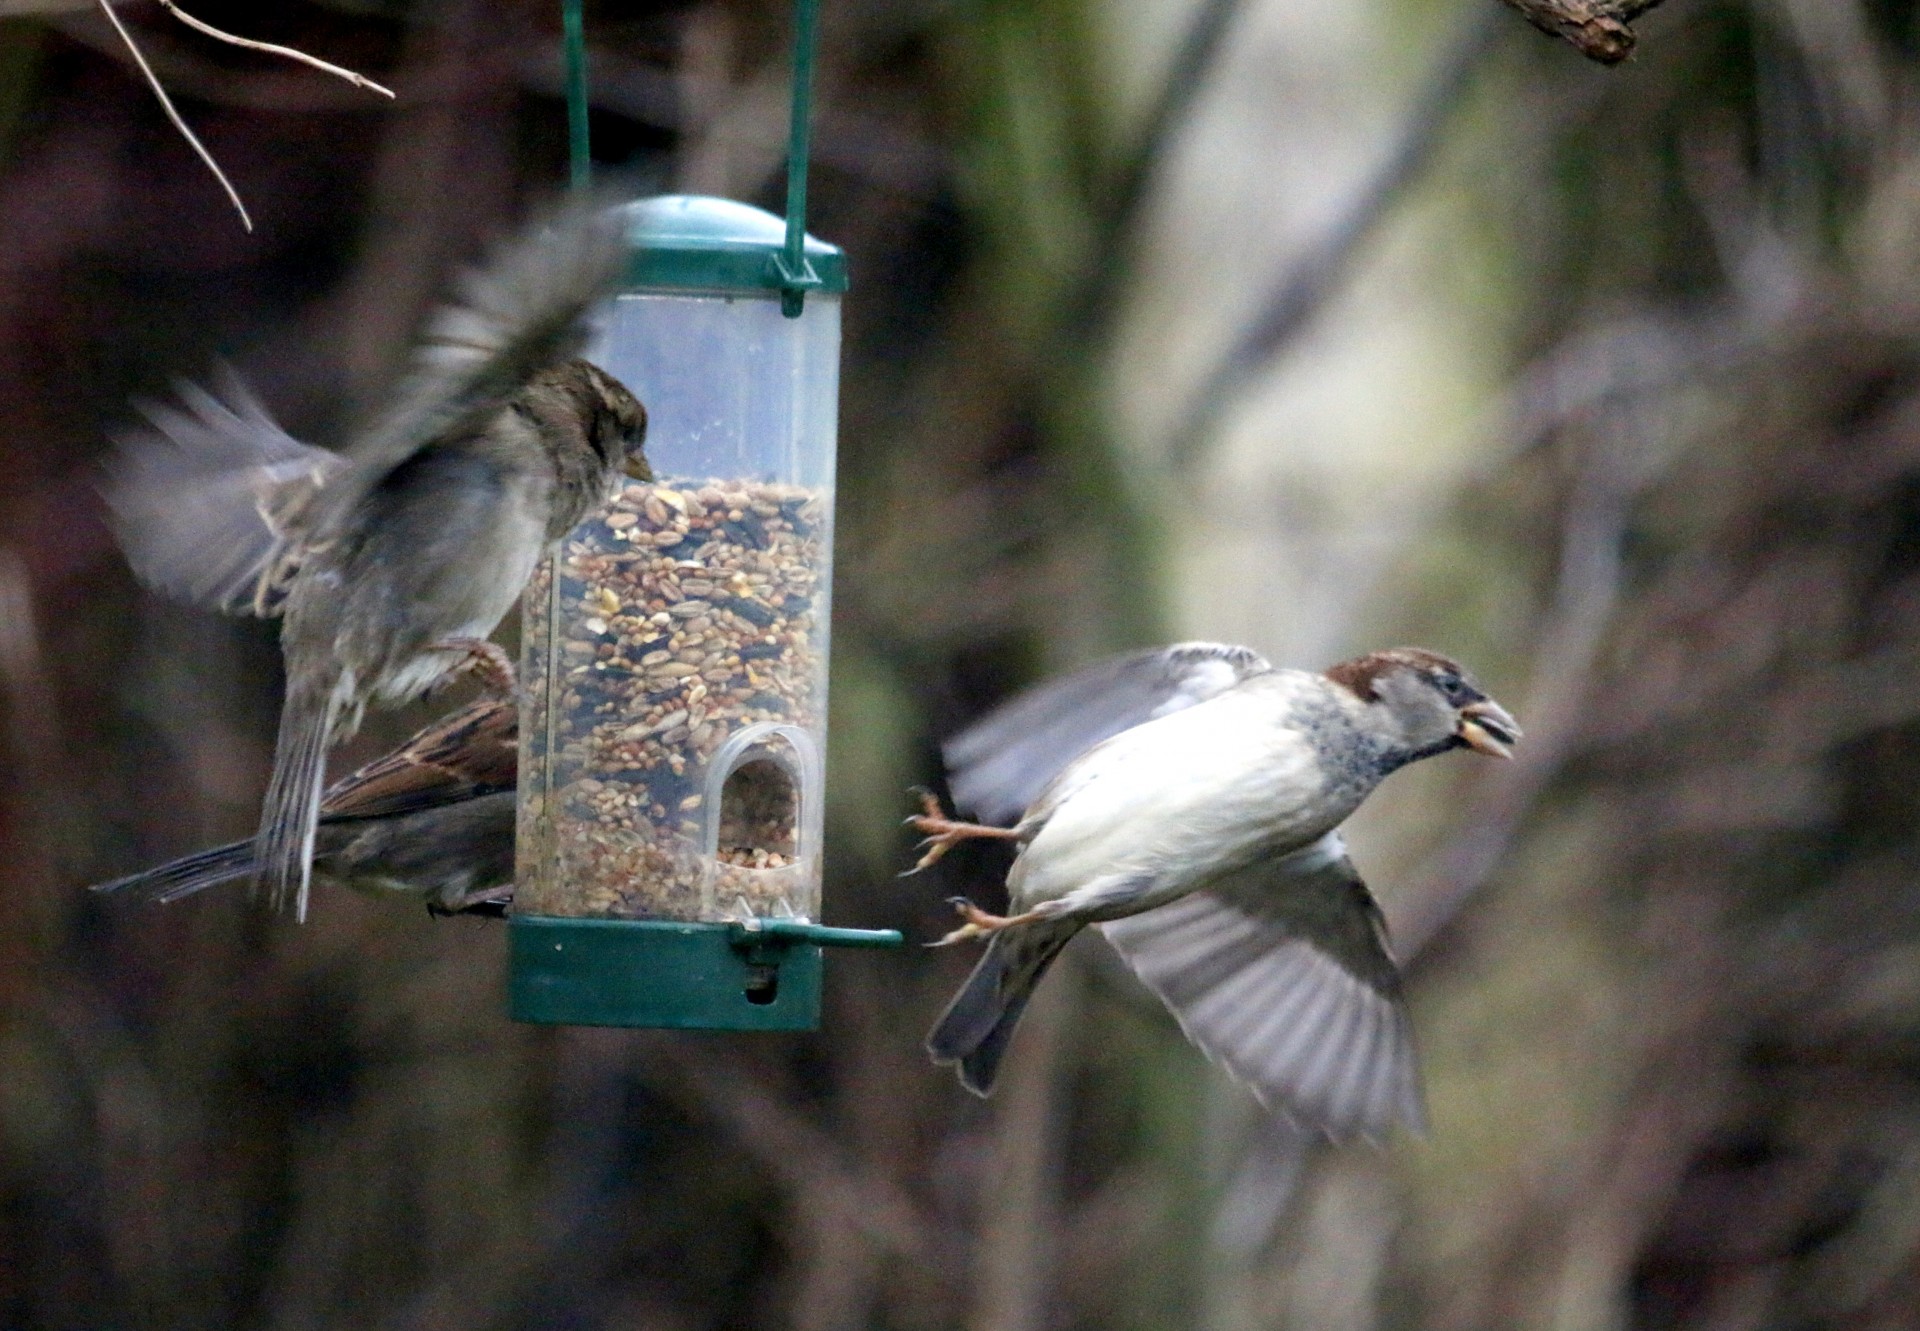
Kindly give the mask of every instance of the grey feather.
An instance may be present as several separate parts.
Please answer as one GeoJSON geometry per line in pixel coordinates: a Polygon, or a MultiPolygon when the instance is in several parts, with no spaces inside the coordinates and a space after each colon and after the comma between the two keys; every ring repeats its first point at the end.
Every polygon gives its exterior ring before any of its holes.
{"type": "Polygon", "coordinates": [[[255,844],[258,883],[275,910],[291,910],[298,922],[305,920],[326,757],[341,699],[341,691],[329,680],[319,688],[307,689],[298,681],[290,681],[282,711],[273,772],[263,805],[261,826],[255,844]]]}
{"type": "Polygon", "coordinates": [[[348,449],[353,470],[331,486],[315,508],[311,537],[320,539],[394,468],[437,440],[476,429],[507,404],[539,371],[577,356],[588,342],[591,311],[617,289],[627,251],[623,215],[614,210],[574,204],[557,213],[547,225],[530,227],[519,239],[501,246],[484,266],[464,275],[457,300],[433,314],[393,406],[348,449]]]}
{"type": "MultiPolygon", "coordinates": [[[[318,883],[370,893],[418,896],[450,911],[470,905],[476,896],[497,896],[514,882],[515,793],[505,790],[377,817],[332,815],[319,821],[312,871],[318,883]]],[[[253,842],[243,841],[189,855],[147,871],[95,886],[94,891],[169,903],[222,883],[252,877],[256,865],[253,842]]]]}
{"type": "Polygon", "coordinates": [[[1323,1140],[1321,1134],[1281,1114],[1256,1115],[1246,1126],[1246,1136],[1233,1147],[1234,1168],[1223,1184],[1212,1225],[1212,1243],[1222,1251],[1247,1260],[1267,1248],[1287,1212],[1314,1148],[1323,1140]]]}
{"type": "MultiPolygon", "coordinates": [[[[1382,1138],[1399,1126],[1420,1130],[1424,1117],[1407,1017],[1381,914],[1334,831],[1387,775],[1410,762],[1462,747],[1508,757],[1520,727],[1453,662],[1425,649],[1401,648],[1365,654],[1317,673],[1277,670],[1247,648],[1194,643],[1118,658],[1031,691],[957,736],[946,747],[955,802],[988,823],[1010,823],[1020,848],[1006,882],[1017,919],[1097,923],[1144,982],[1163,999],[1191,1040],[1265,1101],[1318,1132],[1382,1138]]],[[[1012,1014],[1038,971],[1011,952],[985,960],[930,1042],[937,1056],[993,1059],[1010,1033],[1012,1014]]],[[[939,851],[959,839],[994,831],[918,817],[939,851]]],[[[1022,937],[1032,924],[988,924],[996,939],[1022,937]]]]}
{"type": "Polygon", "coordinates": [[[949,739],[942,747],[955,803],[989,824],[1012,824],[1069,762],[1104,740],[1144,722],[1214,697],[1245,679],[1274,669],[1269,662],[1249,648],[1225,644],[1193,642],[1121,655],[1028,690],[949,739]]]}
{"type": "Polygon", "coordinates": [[[1011,1037],[1038,981],[1062,949],[1084,927],[1082,921],[1069,919],[1018,925],[994,934],[975,968],[931,1032],[925,1046],[936,1064],[958,1064],[962,1085],[979,1096],[990,1094],[1011,1037]]]}
{"type": "Polygon", "coordinates": [[[282,613],[287,684],[274,770],[254,847],[258,881],[275,904],[304,917],[326,750],[352,733],[367,705],[400,703],[422,694],[463,661],[466,642],[490,635],[517,598],[546,543],[559,539],[606,497],[623,466],[644,474],[645,409],[626,387],[575,355],[588,340],[591,311],[617,287],[625,252],[624,215],[577,205],[498,254],[486,271],[465,281],[460,301],[436,314],[395,405],[337,459],[284,437],[236,385],[233,406],[191,388],[181,390],[190,410],[150,409],[161,442],[128,468],[126,527],[158,529],[147,564],[154,579],[236,607],[250,581],[256,611],[282,613]],[[182,474],[217,476],[206,505],[170,516],[171,491],[182,474]],[[236,486],[227,480],[239,457],[254,459],[240,475],[259,476],[258,459],[307,470],[302,480],[236,486]]]}
{"type": "Polygon", "coordinates": [[[506,790],[402,815],[369,820],[339,820],[322,825],[315,857],[315,871],[320,880],[367,892],[389,892],[423,896],[446,909],[457,909],[477,895],[497,894],[513,885],[515,865],[515,792],[506,790]]]}
{"type": "Polygon", "coordinates": [[[236,371],[221,364],[212,390],[185,381],[176,386],[182,404],[138,403],[152,428],[121,434],[102,490],[114,516],[114,528],[136,576],[157,591],[226,613],[271,612],[276,606],[271,596],[262,596],[263,578],[280,565],[287,547],[286,524],[316,489],[346,466],[341,456],[294,440],[273,420],[236,371]]]}
{"type": "Polygon", "coordinates": [[[254,863],[253,846],[250,840],[230,844],[182,857],[152,869],[95,885],[91,890],[100,893],[133,896],[157,903],[169,903],[222,883],[252,876],[254,863]]]}
{"type": "Polygon", "coordinates": [[[1334,834],[1307,850],[1254,864],[1164,907],[1099,926],[1144,984],[1161,997],[1192,1041],[1268,1104],[1331,1136],[1385,1138],[1397,1124],[1419,1132],[1425,1123],[1410,1029],[1379,911],[1334,834]]]}

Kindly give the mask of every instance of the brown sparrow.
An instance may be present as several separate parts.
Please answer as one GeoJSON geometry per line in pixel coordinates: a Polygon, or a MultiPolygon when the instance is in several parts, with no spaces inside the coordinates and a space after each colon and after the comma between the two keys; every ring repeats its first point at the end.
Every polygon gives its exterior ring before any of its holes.
{"type": "Polygon", "coordinates": [[[515,601],[543,552],[607,499],[620,473],[651,479],[641,450],[647,415],[631,391],[576,355],[587,339],[589,312],[617,286],[626,247],[617,214],[580,211],[522,240],[467,282],[461,301],[435,316],[394,407],[339,455],[293,441],[234,383],[223,400],[196,388],[182,389],[186,409],[149,407],[153,430],[126,438],[109,496],[134,569],[151,584],[224,609],[281,615],[287,685],[272,776],[255,845],[259,880],[275,903],[304,918],[326,752],[356,729],[368,703],[404,704],[468,661],[484,662],[498,682],[512,677],[505,655],[485,640],[515,601]]]}
{"type": "Polygon", "coordinates": [[[1383,1137],[1397,1122],[1418,1129],[1423,1116],[1407,1018],[1381,915],[1335,831],[1385,776],[1413,761],[1461,747],[1506,758],[1521,730],[1454,662],[1411,647],[1372,653],[1319,673],[1276,668],[1245,647],[1192,643],[1125,656],[1033,691],[985,718],[945,746],[957,803],[992,816],[1025,806],[1011,828],[952,822],[928,796],[926,813],[908,821],[930,836],[923,868],[959,840],[991,836],[1016,843],[1006,917],[955,901],[966,922],[942,942],[987,936],[988,949],[927,1040],[935,1061],[958,1064],[963,1085],[985,1095],[1032,989],[1058,952],[1087,924],[1097,924],[1141,979],[1165,1001],[1191,1040],[1268,1103],[1329,1134],[1383,1137]]]}
{"type": "MultiPolygon", "coordinates": [[[[435,913],[500,914],[511,897],[514,871],[515,793],[517,770],[517,705],[498,699],[479,699],[423,729],[398,749],[338,781],[326,791],[317,828],[313,870],[319,882],[375,895],[392,894],[424,898],[435,913]]],[[[168,903],[225,882],[252,877],[257,870],[253,841],[242,841],[186,856],[153,869],[96,886],[93,890],[168,903]]]]}

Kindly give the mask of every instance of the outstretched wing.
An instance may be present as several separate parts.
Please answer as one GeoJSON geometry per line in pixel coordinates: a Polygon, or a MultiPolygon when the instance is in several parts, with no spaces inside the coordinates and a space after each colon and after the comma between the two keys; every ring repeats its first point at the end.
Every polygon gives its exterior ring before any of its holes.
{"type": "Polygon", "coordinates": [[[227,613],[273,614],[298,554],[300,517],[316,492],[346,466],[340,455],[296,441],[281,429],[233,368],[221,365],[212,390],[185,381],[176,386],[181,404],[137,403],[152,427],[120,436],[103,491],[114,516],[114,528],[132,568],[143,583],[166,594],[227,613]]]}
{"type": "Polygon", "coordinates": [[[1269,1105],[1330,1136],[1384,1139],[1396,1124],[1422,1131],[1424,1114],[1409,1023],[1379,909],[1355,870],[1337,833],[1330,833],[1307,849],[1250,866],[1166,906],[1098,926],[1142,981],[1164,1001],[1192,1042],[1269,1105]]]}
{"type": "Polygon", "coordinates": [[[475,701],[421,730],[400,748],[360,768],[331,786],[323,799],[322,814],[329,822],[387,817],[515,789],[517,778],[517,705],[511,701],[487,698],[475,701]]]}
{"type": "Polygon", "coordinates": [[[955,804],[987,823],[1012,824],[1066,765],[1097,744],[1136,725],[1216,696],[1247,678],[1273,670],[1270,663],[1249,648],[1223,644],[1192,642],[1120,655],[1026,691],[949,739],[942,747],[955,804]]]}
{"type": "Polygon", "coordinates": [[[313,530],[322,540],[332,524],[403,461],[438,440],[481,425],[525,387],[536,374],[576,357],[589,341],[591,311],[618,288],[626,253],[624,215],[616,210],[576,204],[534,223],[521,237],[500,247],[486,265],[461,279],[457,301],[438,310],[430,320],[392,407],[347,449],[351,471],[324,493],[313,530]]]}

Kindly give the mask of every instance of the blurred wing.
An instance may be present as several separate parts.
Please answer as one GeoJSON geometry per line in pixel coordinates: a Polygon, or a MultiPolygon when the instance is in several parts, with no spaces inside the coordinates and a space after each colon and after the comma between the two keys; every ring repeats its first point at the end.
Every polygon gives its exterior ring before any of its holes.
{"type": "Polygon", "coordinates": [[[987,823],[1011,825],[1068,763],[1101,742],[1132,727],[1216,696],[1247,678],[1271,671],[1271,664],[1249,648],[1194,641],[1122,655],[1027,690],[948,740],[942,747],[955,804],[987,823]]]}
{"type": "Polygon", "coordinates": [[[517,705],[509,700],[480,699],[423,729],[397,750],[363,767],[329,787],[322,805],[323,818],[331,822],[386,817],[454,803],[515,788],[517,780],[517,705]]]}
{"type": "Polygon", "coordinates": [[[325,493],[322,523],[331,523],[405,459],[447,435],[478,426],[520,392],[537,373],[576,357],[588,342],[591,311],[618,288],[626,254],[623,215],[614,210],[575,205],[531,227],[524,236],[498,249],[486,266],[463,277],[456,302],[438,310],[430,320],[393,407],[348,450],[354,466],[348,477],[325,493]]]}
{"type": "Polygon", "coordinates": [[[316,491],[346,466],[337,454],[296,441],[278,426],[236,372],[225,366],[217,368],[217,392],[184,381],[177,386],[182,405],[139,404],[152,428],[121,436],[103,492],[114,515],[115,531],[137,577],[155,590],[228,613],[273,614],[298,552],[300,516],[316,491]]]}
{"type": "Polygon", "coordinates": [[[1385,1138],[1396,1124],[1423,1131],[1424,1114],[1407,1016],[1378,908],[1348,858],[1338,834],[1331,833],[1304,851],[1251,866],[1166,906],[1099,926],[1142,981],[1164,1001],[1193,1043],[1268,1104],[1334,1137],[1385,1138]]]}

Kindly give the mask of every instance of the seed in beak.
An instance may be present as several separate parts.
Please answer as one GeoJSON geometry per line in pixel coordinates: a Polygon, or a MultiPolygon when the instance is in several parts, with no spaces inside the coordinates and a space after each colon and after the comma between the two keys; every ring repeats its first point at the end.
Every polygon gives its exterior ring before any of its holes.
{"type": "Polygon", "coordinates": [[[1502,708],[1488,700],[1471,704],[1461,710],[1456,733],[1465,744],[1476,751],[1490,756],[1511,759],[1513,745],[1521,736],[1520,728],[1502,708]]]}

